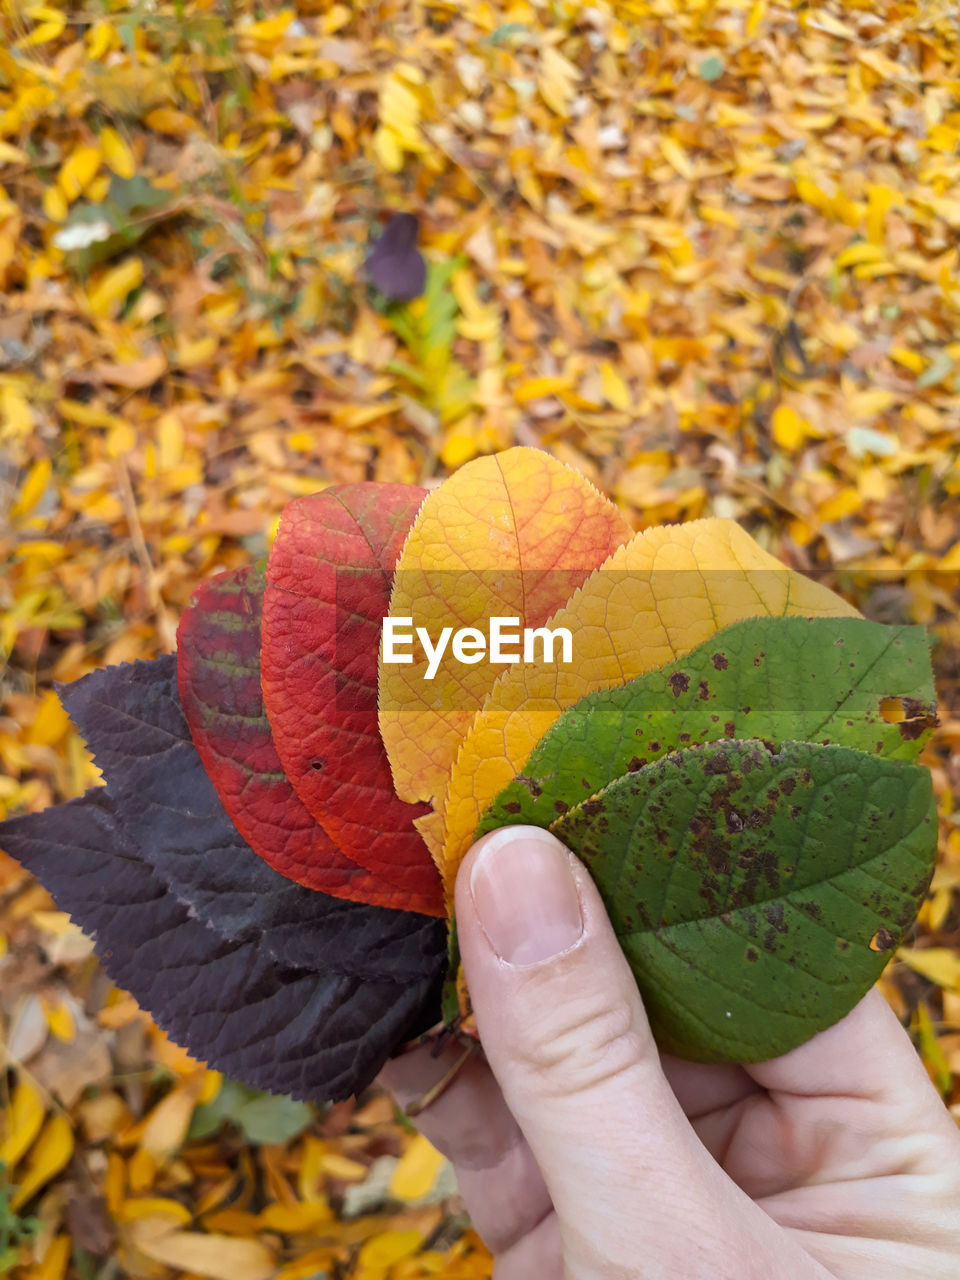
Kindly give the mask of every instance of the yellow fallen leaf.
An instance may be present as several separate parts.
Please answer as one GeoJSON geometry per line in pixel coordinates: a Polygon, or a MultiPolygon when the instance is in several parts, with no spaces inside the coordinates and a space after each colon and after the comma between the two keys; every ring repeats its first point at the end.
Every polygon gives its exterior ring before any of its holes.
{"type": "Polygon", "coordinates": [[[27,1152],[39,1133],[46,1113],[44,1098],[31,1076],[21,1071],[18,1076],[6,1114],[5,1137],[0,1147],[0,1160],[11,1170],[27,1152]]]}
{"type": "Polygon", "coordinates": [[[32,431],[34,425],[32,412],[26,399],[19,388],[12,383],[0,389],[0,436],[25,437],[32,431]]]}
{"type": "Polygon", "coordinates": [[[44,693],[26,733],[26,741],[32,745],[55,746],[70,729],[71,723],[57,695],[52,689],[48,689],[44,693]]]}
{"type": "Polygon", "coordinates": [[[954,949],[945,947],[915,948],[901,947],[897,952],[897,957],[913,969],[946,990],[960,992],[960,957],[954,949]]]}
{"type": "Polygon", "coordinates": [[[58,14],[56,18],[41,23],[26,36],[16,42],[15,48],[27,48],[49,43],[57,39],[64,32],[66,25],[66,17],[58,14]]]}
{"type": "Polygon", "coordinates": [[[53,1003],[43,999],[42,1004],[49,1029],[56,1039],[67,1044],[73,1043],[76,1037],[76,1027],[71,1008],[64,1002],[53,1003]]]}
{"type": "Polygon", "coordinates": [[[422,1134],[418,1134],[400,1160],[395,1169],[389,1185],[390,1193],[400,1199],[411,1201],[419,1199],[430,1191],[444,1162],[444,1157],[422,1134]]]}
{"type": "Polygon", "coordinates": [[[141,1149],[157,1159],[161,1159],[179,1150],[184,1142],[202,1085],[202,1079],[198,1076],[193,1076],[177,1086],[158,1103],[148,1116],[140,1137],[141,1149]]]}
{"type": "Polygon", "coordinates": [[[608,361],[603,361],[600,368],[601,384],[603,395],[611,406],[625,412],[631,408],[631,394],[628,386],[613,364],[608,361]]]}
{"type": "Polygon", "coordinates": [[[99,146],[80,145],[74,150],[61,167],[57,180],[57,186],[64,199],[69,202],[77,198],[92,180],[99,169],[102,158],[99,146]]]}
{"type": "Polygon", "coordinates": [[[541,96],[548,106],[559,116],[563,118],[568,117],[580,77],[579,69],[552,46],[546,46],[541,53],[537,85],[541,96]]]}
{"type": "Polygon", "coordinates": [[[0,164],[22,164],[29,163],[29,157],[26,152],[6,141],[0,139],[0,164]]]}
{"type": "Polygon", "coordinates": [[[136,161],[129,145],[116,129],[109,125],[100,130],[99,143],[104,162],[119,177],[128,179],[134,177],[136,172],[136,161]]]}
{"type": "Polygon", "coordinates": [[[548,622],[549,627],[565,626],[572,632],[574,660],[569,666],[542,662],[517,664],[496,683],[461,744],[439,807],[445,818],[445,844],[441,868],[450,907],[456,874],[480,818],[497,794],[518,774],[537,742],[567,707],[594,690],[617,685],[686,654],[721,628],[753,616],[859,616],[855,609],[825,587],[780,564],[733,521],[710,518],[685,524],[650,528],[616,551],[548,622]]]}
{"type": "Polygon", "coordinates": [[[49,486],[52,476],[52,465],[49,458],[43,457],[34,464],[20,489],[19,495],[10,512],[11,516],[15,518],[22,517],[31,511],[39,502],[49,486]]]}
{"type": "Polygon", "coordinates": [[[130,257],[119,264],[107,270],[88,292],[88,301],[92,315],[99,319],[116,316],[131,292],[142,284],[144,276],[143,262],[139,257],[130,257]]]}
{"type": "Polygon", "coordinates": [[[374,1236],[363,1244],[358,1254],[357,1265],[359,1270],[366,1268],[372,1271],[378,1268],[385,1269],[410,1256],[418,1250],[423,1240],[423,1234],[415,1229],[405,1231],[387,1231],[374,1236]]]}
{"type": "Polygon", "coordinates": [[[791,405],[781,403],[775,408],[771,421],[772,434],[777,445],[786,451],[792,453],[804,442],[810,433],[809,425],[791,405]]]}
{"type": "Polygon", "coordinates": [[[163,1197],[133,1197],[122,1202],[114,1212],[121,1222],[130,1222],[147,1217],[165,1216],[173,1220],[174,1224],[187,1225],[193,1220],[190,1210],[181,1202],[163,1197]]]}
{"type": "Polygon", "coordinates": [[[63,1115],[55,1115],[47,1123],[32,1149],[16,1193],[11,1200],[11,1207],[16,1210],[29,1201],[36,1192],[60,1172],[69,1161],[74,1149],[74,1138],[69,1121],[63,1115]]]}
{"type": "Polygon", "coordinates": [[[664,156],[680,176],[688,180],[692,179],[694,175],[693,167],[685,150],[673,139],[669,137],[662,137],[660,141],[661,150],[664,156]]]}
{"type": "Polygon", "coordinates": [[[400,799],[429,801],[443,785],[461,737],[505,663],[458,657],[454,643],[429,663],[422,642],[424,634],[437,644],[451,620],[462,628],[487,627],[490,616],[517,618],[519,628],[538,627],[615,548],[628,539],[631,531],[619,511],[578,472],[536,449],[517,448],[468,463],[425,499],[398,559],[389,611],[391,619],[410,618],[422,641],[413,645],[410,664],[381,660],[379,692],[380,728],[400,799]]]}
{"type": "Polygon", "coordinates": [[[137,1238],[137,1247],[149,1258],[172,1268],[216,1280],[269,1280],[277,1267],[274,1256],[264,1243],[251,1239],[239,1239],[221,1235],[194,1232],[174,1231],[146,1239],[137,1238]]]}
{"type": "Polygon", "coordinates": [[[302,1202],[292,1205],[287,1205],[276,1203],[268,1205],[259,1215],[258,1224],[261,1229],[277,1231],[288,1234],[310,1231],[335,1221],[335,1216],[326,1201],[315,1201],[308,1203],[302,1202]]]}
{"type": "Polygon", "coordinates": [[[63,1280],[72,1254],[73,1242],[68,1235],[62,1234],[54,1237],[47,1247],[42,1259],[37,1265],[19,1271],[24,1280],[63,1280]]]}

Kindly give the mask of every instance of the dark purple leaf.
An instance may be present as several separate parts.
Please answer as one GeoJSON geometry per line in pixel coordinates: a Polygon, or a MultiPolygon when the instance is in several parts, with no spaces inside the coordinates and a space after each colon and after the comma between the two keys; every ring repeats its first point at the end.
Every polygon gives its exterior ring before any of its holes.
{"type": "Polygon", "coordinates": [[[426,263],[416,247],[419,228],[417,216],[407,213],[398,213],[393,216],[374,245],[366,261],[366,269],[369,280],[388,298],[398,301],[409,301],[423,293],[426,277],[426,263]]]}
{"type": "Polygon", "coordinates": [[[248,847],[226,814],[191,739],[177,690],[175,655],[165,655],[153,662],[137,662],[98,671],[56,690],[75,725],[95,756],[128,836],[141,855],[182,900],[226,937],[241,939],[261,934],[279,962],[313,967],[326,950],[354,975],[378,977],[386,973],[398,980],[418,977],[437,962],[445,946],[444,926],[426,916],[335,899],[297,884],[274,870],[248,847]]]}
{"type": "Polygon", "coordinates": [[[365,1087],[397,1044],[438,1020],[445,930],[441,922],[416,914],[336,900],[291,882],[257,858],[229,822],[190,741],[176,693],[174,657],[110,668],[63,688],[61,695],[109,782],[73,802],[0,824],[0,846],[38,876],[65,910],[91,935],[112,979],[130,992],[169,1034],[199,1059],[256,1087],[319,1101],[339,1099],[365,1087]]]}

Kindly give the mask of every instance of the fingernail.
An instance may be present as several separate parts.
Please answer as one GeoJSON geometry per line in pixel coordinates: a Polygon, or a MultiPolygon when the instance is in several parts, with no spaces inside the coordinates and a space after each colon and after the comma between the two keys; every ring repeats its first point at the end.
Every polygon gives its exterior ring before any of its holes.
{"type": "Polygon", "coordinates": [[[583,934],[583,923],[579,897],[569,858],[559,842],[547,832],[534,828],[504,828],[490,835],[478,854],[471,870],[470,890],[480,923],[495,952],[504,961],[517,966],[543,962],[573,946],[583,934]]]}

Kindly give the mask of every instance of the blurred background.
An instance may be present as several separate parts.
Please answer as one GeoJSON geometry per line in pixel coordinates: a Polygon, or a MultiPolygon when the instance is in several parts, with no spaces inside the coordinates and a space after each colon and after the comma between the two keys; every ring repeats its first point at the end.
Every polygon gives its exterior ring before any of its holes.
{"type": "MultiPolygon", "coordinates": [[[[941,815],[940,863],[917,927],[881,982],[947,1103],[960,1119],[960,256],[960,25],[953,0],[783,0],[395,0],[278,5],[218,0],[89,0],[73,6],[1,0],[0,38],[0,817],[78,796],[99,777],[51,688],[96,668],[171,651],[179,615],[198,579],[265,554],[286,501],[334,482],[372,479],[433,484],[476,455],[522,443],[548,449],[608,491],[637,528],[714,514],[736,519],[789,566],[818,574],[874,619],[925,623],[934,637],[941,724],[927,751],[941,815]],[[393,212],[414,214],[428,275],[417,299],[391,302],[363,274],[369,249],[393,212]]],[[[327,1109],[256,1094],[188,1059],[98,967],[90,943],[18,865],[0,854],[0,1017],[5,1071],[0,1082],[0,1270],[20,1277],[401,1280],[489,1277],[490,1261],[464,1214],[448,1167],[378,1090],[327,1109]]]]}

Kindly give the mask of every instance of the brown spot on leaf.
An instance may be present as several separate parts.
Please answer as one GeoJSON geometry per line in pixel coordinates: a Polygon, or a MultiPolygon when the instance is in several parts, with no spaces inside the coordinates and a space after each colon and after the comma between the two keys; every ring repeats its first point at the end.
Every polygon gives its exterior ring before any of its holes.
{"type": "Polygon", "coordinates": [[[709,686],[707,681],[701,680],[698,685],[699,689],[699,696],[700,700],[705,701],[709,700],[710,696],[709,686]]]}
{"type": "Polygon", "coordinates": [[[527,789],[533,799],[537,799],[542,793],[542,785],[534,779],[521,774],[517,776],[516,781],[527,789]]]}
{"type": "Polygon", "coordinates": [[[753,947],[748,947],[745,954],[747,960],[750,962],[756,962],[759,957],[758,953],[753,947]]]}
{"type": "Polygon", "coordinates": [[[561,799],[556,799],[553,805],[555,812],[562,815],[568,811],[569,807],[567,803],[561,799]]]}
{"type": "Polygon", "coordinates": [[[725,654],[718,652],[712,655],[712,661],[714,668],[718,671],[724,670],[728,668],[729,664],[728,660],[725,654]]]}
{"type": "Polygon", "coordinates": [[[522,812],[522,806],[520,802],[516,801],[504,803],[503,810],[507,813],[514,815],[518,814],[522,812]]]}
{"type": "Polygon", "coordinates": [[[872,951],[880,953],[884,953],[893,950],[897,945],[897,938],[887,928],[879,928],[871,940],[869,946],[872,951]]]}
{"type": "Polygon", "coordinates": [[[784,908],[782,902],[772,902],[764,905],[762,909],[765,918],[778,933],[788,933],[788,926],[786,926],[784,908]]]}
{"type": "Polygon", "coordinates": [[[690,682],[689,676],[682,672],[676,672],[670,676],[668,681],[676,698],[689,690],[690,682]]]}

